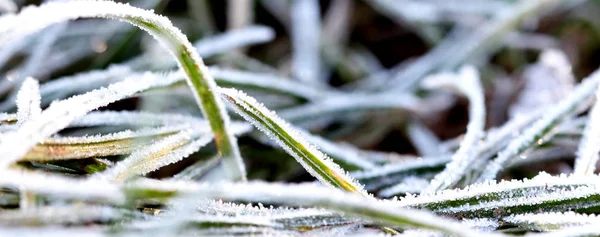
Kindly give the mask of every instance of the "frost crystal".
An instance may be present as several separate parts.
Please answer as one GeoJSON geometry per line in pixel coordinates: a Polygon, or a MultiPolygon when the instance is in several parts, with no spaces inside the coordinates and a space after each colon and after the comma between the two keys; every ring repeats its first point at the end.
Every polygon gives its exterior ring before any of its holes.
{"type": "Polygon", "coordinates": [[[40,100],[41,100],[38,81],[32,78],[27,78],[23,83],[17,95],[17,126],[20,126],[27,121],[38,117],[41,113],[40,100]]]}

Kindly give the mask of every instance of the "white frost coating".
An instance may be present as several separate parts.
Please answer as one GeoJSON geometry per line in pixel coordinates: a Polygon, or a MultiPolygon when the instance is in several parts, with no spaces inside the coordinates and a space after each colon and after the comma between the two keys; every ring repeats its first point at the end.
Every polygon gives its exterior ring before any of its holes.
{"type": "Polygon", "coordinates": [[[323,114],[350,111],[380,109],[405,109],[413,111],[420,109],[419,106],[419,99],[413,95],[403,94],[344,94],[321,100],[321,101],[291,108],[280,112],[282,118],[290,120],[301,120],[307,118],[323,117],[323,114]]]}
{"type": "Polygon", "coordinates": [[[462,223],[472,228],[482,231],[487,232],[491,232],[496,230],[500,225],[499,221],[495,219],[487,218],[475,218],[473,219],[464,219],[463,218],[462,223]]]}
{"type": "Polygon", "coordinates": [[[88,179],[83,180],[79,179],[69,178],[62,176],[38,173],[8,170],[3,170],[0,176],[0,186],[7,187],[22,188],[30,192],[48,195],[58,198],[97,201],[104,203],[117,204],[125,204],[125,196],[121,191],[119,187],[103,181],[88,179]]]}
{"type": "Polygon", "coordinates": [[[13,113],[0,112],[0,120],[1,122],[10,121],[16,121],[17,119],[17,115],[13,113]]]}
{"type": "MultiPolygon", "coordinates": [[[[100,173],[95,173],[94,178],[117,181],[123,181],[128,178],[137,175],[142,175],[157,170],[162,167],[179,161],[197,151],[212,141],[214,138],[208,125],[201,127],[194,126],[181,131],[175,134],[159,140],[146,147],[142,148],[131,154],[121,162],[109,169],[100,173]]],[[[233,123],[231,127],[234,136],[248,131],[249,127],[244,124],[237,126],[233,123]]]]}
{"type": "Polygon", "coordinates": [[[21,88],[18,92],[16,101],[17,105],[17,126],[21,126],[25,122],[32,119],[38,117],[41,113],[40,100],[41,100],[38,81],[32,78],[27,78],[22,84],[21,88]]]}
{"type": "Polygon", "coordinates": [[[156,87],[169,85],[174,82],[172,75],[167,75],[160,77],[154,74],[143,74],[140,76],[136,76],[111,85],[106,88],[96,90],[64,100],[53,103],[36,119],[28,121],[25,123],[16,131],[6,135],[0,142],[0,154],[3,158],[0,162],[0,169],[4,168],[23,157],[27,151],[40,142],[69,125],[74,120],[93,110],[111,103],[131,96],[141,91],[156,87]]]}
{"type": "Polygon", "coordinates": [[[577,157],[575,161],[575,165],[574,174],[581,175],[589,175],[594,173],[599,159],[600,145],[600,86],[596,93],[596,98],[595,103],[590,112],[589,111],[588,121],[583,131],[583,136],[579,144],[579,147],[577,153],[577,157]]]}
{"type": "Polygon", "coordinates": [[[600,71],[596,71],[579,84],[568,97],[550,108],[544,114],[544,116],[539,119],[529,127],[518,137],[514,139],[507,145],[505,149],[498,153],[498,157],[487,165],[481,177],[479,177],[478,182],[494,179],[502,169],[504,165],[535,143],[541,144],[546,139],[555,132],[555,128],[559,123],[572,114],[588,100],[596,90],[600,81],[600,71]]]}
{"type": "MultiPolygon", "coordinates": [[[[44,140],[43,144],[81,144],[98,143],[110,141],[139,138],[145,137],[158,136],[167,134],[176,133],[183,130],[189,129],[191,125],[181,124],[180,125],[168,126],[161,127],[155,128],[143,128],[139,130],[134,131],[130,130],[126,130],[113,133],[105,134],[100,134],[88,136],[70,136],[60,137],[62,136],[51,137],[44,140]]],[[[207,123],[205,126],[200,127],[196,127],[200,133],[210,133],[210,128],[207,123]]]]}
{"type": "Polygon", "coordinates": [[[475,153],[480,140],[484,136],[485,116],[485,104],[482,86],[481,86],[477,70],[471,66],[467,66],[462,68],[457,76],[454,80],[458,89],[466,95],[470,102],[469,111],[469,120],[464,138],[455,154],[452,156],[452,160],[442,172],[436,175],[425,192],[432,192],[448,188],[456,184],[464,175],[468,170],[470,165],[478,158],[475,153]]]}
{"type": "Polygon", "coordinates": [[[14,0],[0,0],[0,12],[9,12],[7,13],[16,12],[17,10],[17,5],[12,1],[14,0]]]}
{"type": "Polygon", "coordinates": [[[592,214],[581,214],[573,212],[566,212],[562,213],[558,212],[553,212],[549,213],[533,213],[513,215],[501,219],[505,222],[529,229],[539,231],[547,231],[577,226],[590,225],[600,225],[600,217],[592,214]]]}
{"type": "Polygon", "coordinates": [[[306,206],[315,206],[341,212],[367,220],[376,221],[397,226],[411,226],[416,223],[420,228],[434,229],[459,236],[487,236],[483,233],[473,231],[454,221],[436,216],[428,212],[397,207],[396,202],[376,200],[362,195],[311,183],[307,184],[276,184],[252,181],[247,183],[236,183],[224,182],[212,183],[162,182],[145,179],[127,184],[130,188],[144,190],[144,189],[170,191],[175,191],[182,194],[215,199],[243,201],[306,206]]]}
{"type": "Polygon", "coordinates": [[[296,0],[291,2],[291,22],[292,50],[292,71],[294,76],[301,81],[314,84],[324,83],[319,80],[321,70],[320,49],[320,31],[321,29],[319,4],[319,0],[296,0]]]}
{"type": "Polygon", "coordinates": [[[569,227],[562,229],[550,232],[543,233],[529,234],[524,235],[527,237],[579,237],[596,236],[600,236],[600,226],[596,224],[580,226],[573,227],[569,227]]]}
{"type": "Polygon", "coordinates": [[[260,130],[278,143],[287,153],[291,155],[314,177],[326,185],[333,186],[331,181],[327,181],[332,177],[325,177],[320,174],[321,171],[328,175],[335,175],[335,179],[351,185],[359,192],[368,196],[361,185],[357,182],[327,156],[319,151],[317,148],[307,142],[302,134],[293,128],[280,118],[273,112],[267,109],[253,98],[240,91],[229,88],[220,88],[219,91],[232,106],[236,112],[242,116],[260,130]],[[321,164],[317,164],[295,147],[288,146],[282,139],[289,139],[282,135],[285,138],[280,138],[277,129],[266,120],[270,120],[277,126],[295,140],[287,142],[293,142],[302,147],[317,158],[321,164]],[[326,170],[317,171],[314,166],[322,165],[326,166],[326,170]],[[255,115],[257,119],[253,118],[255,115]]]}
{"type": "Polygon", "coordinates": [[[14,226],[31,224],[38,225],[57,225],[80,224],[85,224],[91,222],[105,222],[118,219],[120,212],[114,208],[106,206],[86,205],[72,205],[70,206],[48,206],[16,210],[3,210],[0,214],[0,222],[5,226],[16,225],[14,226]]]}
{"type": "Polygon", "coordinates": [[[445,190],[430,194],[423,194],[418,196],[408,195],[401,199],[398,206],[402,207],[406,207],[444,203],[452,200],[452,202],[475,198],[476,200],[483,195],[494,195],[494,198],[490,199],[480,200],[476,203],[468,203],[457,206],[436,208],[436,212],[441,213],[461,213],[486,210],[507,210],[511,207],[517,207],[527,205],[533,205],[551,202],[558,203],[562,201],[573,201],[574,203],[564,205],[573,208],[583,208],[587,205],[598,205],[595,202],[589,203],[584,199],[592,195],[598,195],[598,185],[600,182],[600,177],[596,175],[583,177],[574,175],[568,176],[564,175],[556,176],[551,176],[545,173],[542,173],[529,180],[502,181],[498,183],[492,181],[470,185],[463,189],[445,190]],[[579,202],[576,200],[584,200],[579,202]]]}

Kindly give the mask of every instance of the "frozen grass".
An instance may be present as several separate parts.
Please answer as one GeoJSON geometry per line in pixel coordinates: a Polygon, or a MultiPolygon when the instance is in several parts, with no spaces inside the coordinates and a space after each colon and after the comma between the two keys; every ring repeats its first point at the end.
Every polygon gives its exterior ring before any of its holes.
{"type": "Polygon", "coordinates": [[[187,1],[187,9],[158,0],[135,0],[132,4],[162,10],[169,18],[125,4],[94,0],[50,1],[39,6],[22,6],[23,1],[0,1],[0,95],[0,236],[353,236],[383,236],[389,234],[409,236],[575,236],[599,235],[600,177],[595,173],[599,156],[600,72],[582,73],[582,60],[572,54],[589,50],[581,45],[550,49],[571,42],[549,32],[534,32],[539,16],[571,14],[584,19],[598,14],[584,11],[598,7],[581,1],[535,0],[507,1],[367,0],[363,2],[302,0],[226,1],[224,14],[212,11],[222,5],[215,1],[187,1]],[[387,17],[431,46],[427,53],[387,69],[386,54],[367,41],[391,36],[376,32],[387,23],[365,29],[359,26],[372,17],[387,17]],[[81,18],[114,18],[148,31],[158,42],[147,39],[112,21],[69,21],[81,18]],[[144,45],[141,53],[133,49],[137,41],[144,45]],[[199,56],[208,58],[209,68],[199,56]],[[226,24],[226,32],[216,32],[226,24]]]}

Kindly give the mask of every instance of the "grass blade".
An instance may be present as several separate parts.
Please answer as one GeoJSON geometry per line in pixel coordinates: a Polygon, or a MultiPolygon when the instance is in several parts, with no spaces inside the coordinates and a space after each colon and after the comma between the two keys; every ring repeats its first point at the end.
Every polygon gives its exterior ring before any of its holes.
{"type": "Polygon", "coordinates": [[[40,115],[41,111],[40,102],[41,100],[38,81],[32,78],[26,78],[16,96],[17,98],[17,126],[20,126],[27,121],[32,119],[40,115]]]}
{"type": "Polygon", "coordinates": [[[52,24],[80,18],[113,18],[127,22],[145,30],[157,39],[177,60],[180,66],[186,74],[186,78],[190,87],[194,92],[195,99],[208,120],[215,135],[217,147],[225,161],[228,173],[233,180],[245,180],[245,170],[235,138],[228,131],[229,118],[224,109],[222,103],[215,94],[216,84],[195,49],[183,34],[166,18],[145,10],[122,4],[106,1],[87,1],[59,2],[50,2],[37,7],[28,7],[24,9],[17,15],[10,15],[0,18],[0,46],[5,44],[9,41],[27,35],[52,24]]]}
{"type": "Polygon", "coordinates": [[[592,175],[596,169],[599,158],[600,146],[600,125],[598,121],[600,118],[600,87],[596,92],[596,98],[594,106],[592,108],[588,117],[588,121],[585,127],[583,135],[577,153],[577,157],[575,161],[575,166],[574,173],[580,175],[592,175]]]}
{"type": "Polygon", "coordinates": [[[580,214],[573,212],[569,212],[561,213],[558,212],[554,213],[531,213],[514,215],[501,219],[506,223],[536,231],[548,231],[560,229],[577,226],[592,225],[596,225],[600,224],[600,217],[593,215],[580,214]]]}
{"type": "Polygon", "coordinates": [[[431,192],[448,188],[456,184],[465,174],[468,170],[470,165],[478,158],[475,154],[476,148],[484,134],[485,120],[485,104],[483,90],[480,82],[478,73],[476,69],[472,67],[464,67],[456,79],[456,85],[468,98],[470,103],[469,110],[469,121],[467,125],[467,131],[459,148],[452,157],[452,161],[447,165],[445,170],[436,175],[425,192],[431,192]]]}
{"type": "Polygon", "coordinates": [[[343,170],[328,157],[319,151],[303,139],[301,134],[288,125],[273,113],[260,104],[254,99],[241,92],[234,89],[229,89],[221,88],[219,91],[235,110],[247,120],[282,146],[287,153],[291,155],[313,176],[325,184],[345,190],[362,194],[368,196],[361,186],[343,170]]]}

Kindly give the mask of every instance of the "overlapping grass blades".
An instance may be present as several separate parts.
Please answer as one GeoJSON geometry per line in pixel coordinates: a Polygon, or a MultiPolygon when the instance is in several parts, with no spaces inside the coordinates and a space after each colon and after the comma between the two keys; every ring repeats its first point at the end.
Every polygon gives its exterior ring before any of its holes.
{"type": "MultiPolygon", "coordinates": [[[[222,157],[226,160],[225,165],[231,178],[235,180],[245,180],[245,168],[241,159],[235,138],[231,134],[228,129],[229,117],[225,112],[222,104],[215,94],[216,85],[208,70],[189,41],[178,29],[174,27],[168,19],[154,14],[150,12],[123,4],[105,1],[88,1],[83,0],[70,2],[51,2],[38,7],[29,7],[23,10],[17,15],[0,18],[0,46],[52,24],[85,17],[94,18],[112,18],[121,20],[137,26],[147,31],[159,41],[177,60],[180,66],[186,74],[186,78],[190,87],[195,91],[195,98],[208,120],[215,135],[215,140],[222,157]]],[[[1,143],[0,150],[4,152],[11,149],[11,153],[7,153],[9,162],[3,162],[3,167],[24,154],[28,148],[12,151],[10,144],[1,143]]]]}

